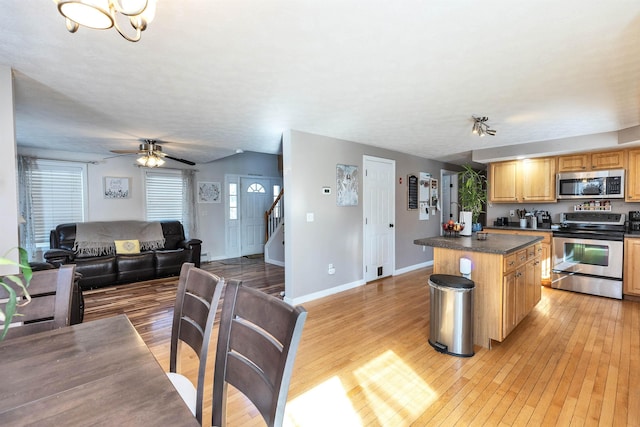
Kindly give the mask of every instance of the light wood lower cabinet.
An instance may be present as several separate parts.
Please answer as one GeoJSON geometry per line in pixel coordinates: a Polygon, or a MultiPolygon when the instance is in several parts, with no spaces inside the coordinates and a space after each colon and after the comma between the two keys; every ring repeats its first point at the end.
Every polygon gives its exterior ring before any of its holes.
{"type": "Polygon", "coordinates": [[[434,248],[434,261],[433,272],[437,274],[446,274],[459,275],[459,261],[461,257],[470,259],[473,266],[471,280],[475,282],[474,297],[474,344],[490,349],[491,340],[502,342],[528,314],[541,299],[540,287],[541,267],[540,256],[542,244],[536,243],[516,252],[505,255],[440,248],[434,248]]]}
{"type": "Polygon", "coordinates": [[[521,229],[523,230],[497,229],[490,228],[483,230],[489,233],[502,234],[530,235],[533,236],[542,236],[543,238],[536,250],[540,258],[539,261],[541,265],[541,279],[537,282],[545,286],[550,286],[551,282],[551,275],[552,263],[551,259],[552,231],[542,231],[539,229],[536,231],[521,229]]]}
{"type": "Polygon", "coordinates": [[[640,237],[636,238],[625,238],[624,247],[624,278],[623,293],[626,295],[640,296],[640,237]]]}

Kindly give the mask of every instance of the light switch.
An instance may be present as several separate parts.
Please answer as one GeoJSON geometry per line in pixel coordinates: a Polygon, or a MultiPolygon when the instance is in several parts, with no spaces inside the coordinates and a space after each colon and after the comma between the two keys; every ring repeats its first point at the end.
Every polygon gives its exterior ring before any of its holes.
{"type": "Polygon", "coordinates": [[[310,212],[309,211],[306,215],[306,218],[307,222],[313,222],[314,220],[314,213],[310,212]]]}

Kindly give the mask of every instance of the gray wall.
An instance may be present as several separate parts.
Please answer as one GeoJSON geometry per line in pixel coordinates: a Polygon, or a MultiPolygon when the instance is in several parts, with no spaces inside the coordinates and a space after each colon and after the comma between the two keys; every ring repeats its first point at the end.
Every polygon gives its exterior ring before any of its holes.
{"type": "Polygon", "coordinates": [[[427,172],[439,179],[441,169],[456,169],[456,167],[406,154],[347,141],[292,130],[283,135],[283,149],[286,229],[285,236],[285,251],[286,267],[285,276],[287,300],[297,303],[316,298],[364,283],[363,267],[362,178],[363,156],[366,155],[395,160],[396,164],[395,195],[396,199],[395,244],[395,271],[408,270],[432,261],[432,250],[414,245],[413,240],[417,238],[438,235],[440,228],[440,217],[439,212],[427,221],[419,221],[417,211],[407,211],[406,175],[410,173],[427,172]],[[359,184],[360,196],[358,206],[350,207],[336,207],[336,164],[357,165],[361,171],[359,184]],[[329,187],[333,190],[329,196],[321,194],[322,187],[329,187]],[[327,273],[328,264],[333,264],[336,270],[334,276],[327,273]],[[307,213],[314,213],[314,222],[307,222],[307,213]],[[400,176],[404,181],[399,184],[400,176]]]}

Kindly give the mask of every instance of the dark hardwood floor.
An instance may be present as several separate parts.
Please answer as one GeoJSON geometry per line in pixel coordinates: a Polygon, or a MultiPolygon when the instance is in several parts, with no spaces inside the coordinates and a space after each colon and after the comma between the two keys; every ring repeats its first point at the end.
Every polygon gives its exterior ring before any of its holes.
{"type": "MultiPolygon", "coordinates": [[[[429,331],[429,269],[421,269],[375,282],[303,304],[309,313],[296,359],[288,397],[286,426],[409,426],[458,425],[567,426],[571,425],[640,426],[640,303],[592,296],[546,288],[542,288],[542,300],[503,343],[496,343],[491,350],[476,347],[474,357],[462,358],[437,353],[427,342],[429,331]]],[[[172,307],[177,279],[134,284],[86,292],[86,321],[125,312],[165,370],[168,366],[172,307]]],[[[283,290],[284,269],[243,259],[204,264],[205,268],[225,277],[241,279],[276,296],[283,290]]],[[[264,426],[263,422],[255,409],[238,393],[232,393],[228,401],[229,426],[264,426]]],[[[185,364],[195,379],[194,359],[185,364]]],[[[205,403],[210,414],[210,390],[205,403]]]]}

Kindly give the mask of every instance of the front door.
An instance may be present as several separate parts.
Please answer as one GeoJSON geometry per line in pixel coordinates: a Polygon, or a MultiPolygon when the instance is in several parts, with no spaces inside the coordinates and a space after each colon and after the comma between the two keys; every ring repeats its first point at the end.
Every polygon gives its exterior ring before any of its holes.
{"type": "Polygon", "coordinates": [[[263,253],[265,240],[265,220],[264,215],[271,205],[273,201],[272,193],[269,179],[263,179],[251,177],[242,177],[240,185],[241,235],[241,256],[257,254],[263,253]]]}
{"type": "Polygon", "coordinates": [[[395,161],[376,157],[364,156],[363,202],[364,244],[364,274],[366,282],[392,275],[395,265],[395,188],[394,184],[395,168],[395,161]]]}

